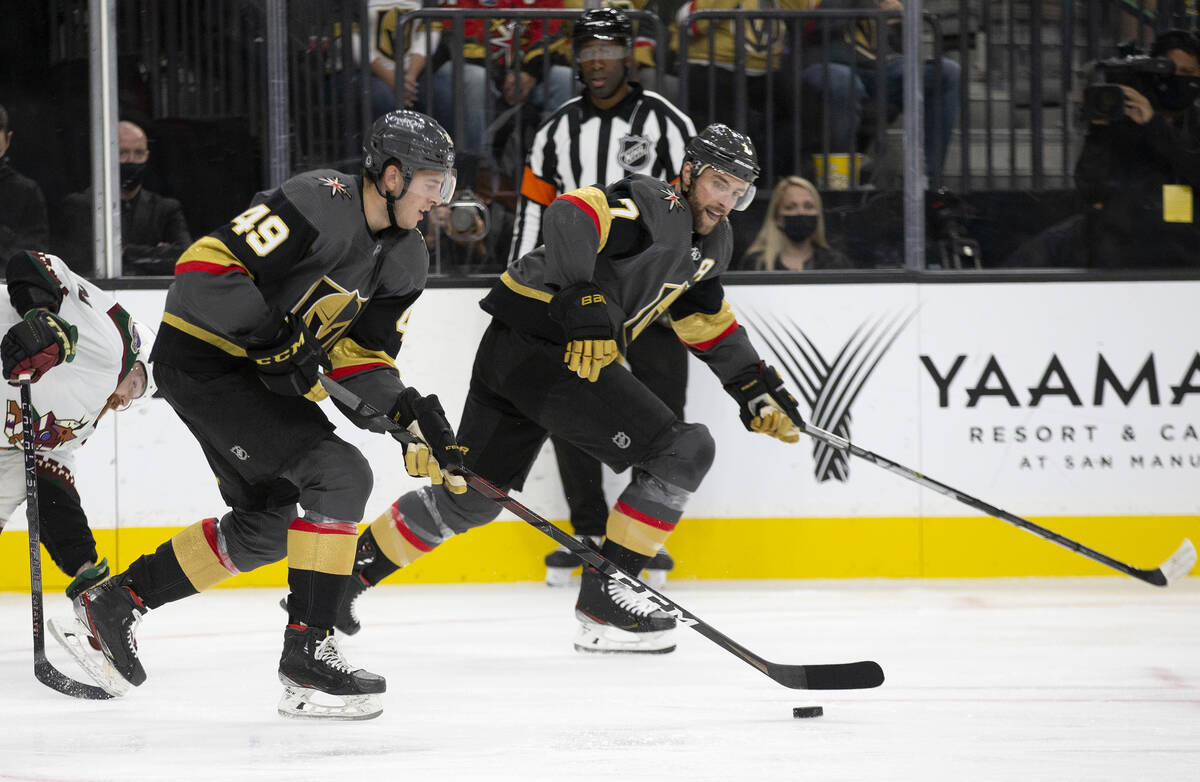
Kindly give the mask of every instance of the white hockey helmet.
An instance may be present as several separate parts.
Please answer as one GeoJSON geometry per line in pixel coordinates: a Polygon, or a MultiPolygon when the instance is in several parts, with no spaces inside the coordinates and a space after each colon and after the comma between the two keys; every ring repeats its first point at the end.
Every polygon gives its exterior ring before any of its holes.
{"type": "Polygon", "coordinates": [[[134,349],[135,357],[134,364],[142,363],[146,377],[146,386],[144,392],[136,399],[149,399],[156,391],[156,385],[153,374],[153,368],[150,358],[156,336],[156,332],[150,328],[142,321],[131,319],[133,335],[130,346],[134,349]]]}

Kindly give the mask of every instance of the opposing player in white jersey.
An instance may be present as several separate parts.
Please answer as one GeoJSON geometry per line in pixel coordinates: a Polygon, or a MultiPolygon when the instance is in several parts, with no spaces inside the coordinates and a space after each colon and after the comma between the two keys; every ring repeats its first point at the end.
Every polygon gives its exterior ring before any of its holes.
{"type": "Polygon", "coordinates": [[[146,364],[153,335],[144,325],[135,322],[108,294],[70,271],[66,263],[56,256],[27,251],[14,254],[6,264],[8,302],[0,307],[0,354],[6,381],[2,393],[5,406],[3,447],[0,451],[0,529],[26,498],[20,400],[16,379],[27,372],[36,386],[31,390],[40,506],[41,539],[54,562],[72,580],[66,591],[71,598],[109,576],[108,560],[100,558],[75,486],[74,452],[88,439],[107,410],[120,408],[149,393],[149,375],[146,364]]]}
{"type": "MultiPolygon", "coordinates": [[[[678,177],[685,155],[686,142],[696,133],[692,121],[665,98],[634,81],[634,30],[629,16],[618,7],[587,10],[574,25],[572,39],[577,75],[583,85],[582,94],[564,104],[537,130],[523,178],[510,258],[510,264],[542,243],[542,215],[547,206],[563,193],[596,183],[606,187],[635,172],[672,182],[678,177]]],[[[552,436],[555,454],[569,508],[573,531],[580,539],[597,544],[605,533],[609,506],[603,492],[601,463],[562,439],[552,436]]],[[[688,358],[686,348],[664,322],[647,328],[626,357],[635,375],[682,420],[686,394],[688,358]]],[[[547,582],[554,587],[567,584],[572,569],[580,565],[578,558],[561,547],[546,556],[547,582]]],[[[646,567],[652,582],[660,585],[674,562],[663,547],[646,567]]]]}

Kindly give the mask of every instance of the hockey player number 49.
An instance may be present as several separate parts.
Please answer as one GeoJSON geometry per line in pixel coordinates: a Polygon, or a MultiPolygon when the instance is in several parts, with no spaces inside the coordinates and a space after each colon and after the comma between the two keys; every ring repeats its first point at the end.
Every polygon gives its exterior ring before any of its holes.
{"type": "Polygon", "coordinates": [[[248,246],[260,257],[266,256],[289,237],[289,228],[279,216],[270,213],[270,208],[264,204],[259,204],[248,209],[232,220],[232,231],[238,236],[244,235],[248,246]]]}

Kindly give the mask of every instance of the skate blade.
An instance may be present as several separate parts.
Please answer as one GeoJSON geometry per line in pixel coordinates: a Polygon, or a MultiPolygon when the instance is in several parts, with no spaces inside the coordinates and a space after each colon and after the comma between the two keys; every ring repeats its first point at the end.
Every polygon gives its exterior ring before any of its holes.
{"type": "Polygon", "coordinates": [[[46,623],[52,635],[86,673],[106,692],[115,697],[123,697],[132,686],[115,668],[103,653],[92,645],[89,632],[77,618],[69,621],[63,621],[51,618],[46,623]]]}
{"type": "Polygon", "coordinates": [[[358,720],[372,719],[381,715],[383,708],[379,697],[374,694],[338,696],[329,695],[313,689],[286,685],[278,705],[278,713],[283,717],[291,719],[358,720]],[[326,703],[313,700],[320,696],[332,699],[340,699],[341,703],[326,703]]]}
{"type": "Polygon", "coordinates": [[[596,624],[589,622],[582,622],[574,642],[574,647],[578,652],[608,654],[665,654],[675,650],[674,629],[643,633],[632,633],[607,625],[596,624]]]}
{"type": "Polygon", "coordinates": [[[568,586],[571,581],[572,572],[578,570],[578,567],[572,568],[547,567],[546,577],[545,580],[547,585],[553,587],[559,587],[568,586]]]}

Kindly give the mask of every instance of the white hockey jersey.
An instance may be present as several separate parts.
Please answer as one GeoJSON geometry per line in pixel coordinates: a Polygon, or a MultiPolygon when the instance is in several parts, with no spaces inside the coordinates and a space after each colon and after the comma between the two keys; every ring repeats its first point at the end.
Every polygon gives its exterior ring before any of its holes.
{"type": "MultiPolygon", "coordinates": [[[[121,379],[133,368],[135,361],[147,359],[149,345],[142,347],[138,329],[130,315],[107,293],[71,271],[59,257],[41,253],[26,253],[48,279],[57,282],[62,296],[58,314],[79,331],[74,360],[51,369],[31,387],[36,447],[40,450],[69,450],[78,447],[95,429],[97,421],[121,379]]],[[[0,382],[5,407],[4,430],[4,448],[20,450],[23,446],[19,387],[0,382]]],[[[0,328],[5,332],[22,318],[7,298],[0,305],[0,328]]]]}

